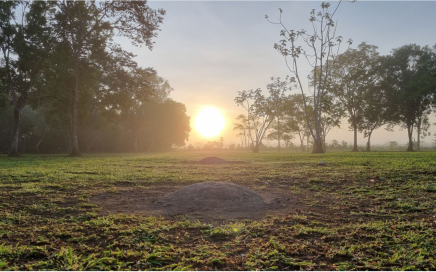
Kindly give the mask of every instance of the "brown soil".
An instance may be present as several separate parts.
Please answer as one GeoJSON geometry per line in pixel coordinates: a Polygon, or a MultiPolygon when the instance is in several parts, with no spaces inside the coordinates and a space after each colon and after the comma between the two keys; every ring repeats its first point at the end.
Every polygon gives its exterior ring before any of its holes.
{"type": "Polygon", "coordinates": [[[211,215],[223,217],[240,217],[247,213],[251,216],[262,215],[262,213],[268,205],[264,200],[261,195],[249,189],[233,183],[225,182],[204,182],[190,185],[182,188],[166,196],[163,200],[166,208],[166,212],[171,215],[184,214],[190,212],[202,213],[204,215],[211,215]]]}
{"type": "Polygon", "coordinates": [[[233,183],[225,182],[202,182],[183,187],[179,189],[174,185],[170,184],[147,188],[138,188],[134,190],[121,190],[114,193],[108,192],[92,197],[89,201],[101,207],[101,214],[120,213],[150,215],[161,215],[166,217],[185,216],[197,218],[222,219],[258,219],[263,217],[267,214],[276,213],[285,213],[295,209],[299,201],[297,197],[290,198],[279,194],[268,192],[259,193],[242,186],[233,183]]]}
{"type": "MultiPolygon", "coordinates": [[[[147,216],[163,216],[168,219],[184,219],[195,220],[200,219],[206,222],[224,221],[228,219],[260,219],[268,215],[286,216],[292,214],[301,214],[312,220],[325,222],[354,221],[365,215],[350,215],[351,210],[355,213],[369,211],[369,201],[350,201],[347,206],[343,206],[342,200],[333,194],[325,193],[321,196],[317,196],[311,190],[303,190],[296,194],[290,188],[293,184],[302,182],[301,179],[291,179],[284,182],[257,182],[239,185],[227,182],[204,182],[187,185],[176,183],[143,184],[139,187],[132,187],[132,183],[118,184],[118,192],[105,192],[91,197],[90,202],[101,208],[100,215],[107,215],[115,213],[133,214],[147,216]],[[250,189],[240,185],[246,185],[257,189],[250,189]]],[[[329,184],[330,188],[335,191],[336,186],[343,186],[343,184],[329,184]]]]}

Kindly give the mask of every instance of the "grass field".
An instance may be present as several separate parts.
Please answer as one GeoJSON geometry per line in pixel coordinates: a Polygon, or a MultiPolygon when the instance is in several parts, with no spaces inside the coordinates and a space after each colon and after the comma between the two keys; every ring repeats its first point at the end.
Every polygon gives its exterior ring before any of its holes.
{"type": "Polygon", "coordinates": [[[376,152],[366,153],[334,152],[321,155],[295,153],[183,152],[185,153],[87,155],[78,159],[53,155],[29,155],[19,158],[0,157],[0,270],[319,270],[436,270],[436,152],[376,152]],[[160,217],[149,217],[119,213],[104,216],[98,215],[101,208],[88,202],[92,196],[102,193],[149,188],[161,184],[189,184],[205,181],[226,181],[236,183],[258,191],[273,190],[286,192],[301,199],[302,206],[291,213],[270,215],[260,220],[190,220],[184,217],[171,220],[160,217]],[[203,165],[186,164],[209,156],[218,156],[227,160],[245,161],[245,164],[203,165]],[[322,159],[328,165],[323,167],[317,165],[322,159]]]}

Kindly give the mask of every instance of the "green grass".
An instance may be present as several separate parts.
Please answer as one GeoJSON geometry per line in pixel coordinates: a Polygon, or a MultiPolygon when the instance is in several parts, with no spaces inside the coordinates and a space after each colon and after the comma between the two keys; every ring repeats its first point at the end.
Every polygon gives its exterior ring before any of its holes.
{"type": "Polygon", "coordinates": [[[366,153],[336,152],[319,155],[302,153],[184,152],[180,153],[89,155],[79,158],[52,155],[29,155],[19,158],[0,157],[0,270],[266,270],[436,270],[436,152],[376,152],[366,153]],[[121,188],[143,188],[169,182],[185,185],[205,181],[229,181],[258,190],[279,190],[298,196],[305,210],[282,215],[268,216],[260,220],[231,220],[216,222],[178,220],[130,215],[120,213],[101,217],[97,206],[88,203],[89,197],[102,192],[115,192],[121,188]],[[225,159],[249,162],[244,164],[209,165],[186,164],[210,156],[218,156],[225,159]],[[316,165],[322,159],[328,165],[323,167],[316,165]]]}

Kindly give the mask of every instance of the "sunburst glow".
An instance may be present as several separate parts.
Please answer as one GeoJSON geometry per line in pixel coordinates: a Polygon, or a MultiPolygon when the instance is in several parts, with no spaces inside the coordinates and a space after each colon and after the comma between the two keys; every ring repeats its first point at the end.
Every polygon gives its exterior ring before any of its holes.
{"type": "Polygon", "coordinates": [[[202,136],[207,137],[212,137],[218,135],[223,129],[225,125],[225,120],[220,111],[215,108],[211,107],[204,108],[198,113],[194,124],[196,129],[202,136]]]}

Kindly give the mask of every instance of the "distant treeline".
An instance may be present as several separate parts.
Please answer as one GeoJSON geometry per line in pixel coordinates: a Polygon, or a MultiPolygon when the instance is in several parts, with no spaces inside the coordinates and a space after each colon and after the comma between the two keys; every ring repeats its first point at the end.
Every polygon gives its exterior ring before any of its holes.
{"type": "MultiPolygon", "coordinates": [[[[203,147],[198,146],[194,147],[191,143],[188,147],[178,147],[177,150],[192,151],[251,151],[253,147],[247,147],[242,144],[237,144],[233,143],[225,144],[222,139],[221,141],[214,141],[206,143],[203,147]]],[[[383,144],[378,144],[372,145],[371,150],[374,151],[405,151],[409,143],[401,144],[396,141],[389,141],[383,144]]],[[[336,140],[332,140],[324,146],[327,151],[348,151],[352,149],[353,145],[345,141],[340,142],[336,140]]],[[[290,142],[290,143],[280,148],[280,151],[285,152],[311,152],[312,144],[306,145],[305,144],[303,150],[300,145],[290,142]]],[[[261,151],[278,152],[278,146],[265,144],[261,143],[259,150],[261,151]]],[[[436,150],[436,142],[430,143],[432,144],[426,143],[422,144],[421,150],[433,151],[436,150]]],[[[358,151],[366,151],[366,145],[358,145],[358,151]]],[[[417,142],[414,142],[412,147],[417,148],[417,142]]]]}
{"type": "Polygon", "coordinates": [[[434,113],[436,102],[436,45],[432,47],[409,44],[393,50],[390,55],[380,56],[376,46],[362,43],[355,49],[348,49],[344,53],[329,57],[330,69],[328,73],[316,67],[308,78],[308,84],[313,88],[315,78],[323,78],[322,85],[316,86],[324,92],[315,97],[319,104],[314,104],[313,97],[300,94],[290,94],[291,90],[299,89],[299,85],[293,77],[288,77],[284,80],[272,77],[272,83],[267,85],[269,95],[265,96],[260,89],[239,92],[234,101],[248,112],[237,116],[234,127],[241,139],[242,145],[258,153],[263,139],[278,140],[278,148],[287,148],[292,145],[291,139],[298,138],[301,151],[316,148],[308,124],[319,123],[322,150],[348,148],[353,151],[363,150],[357,144],[357,134],[362,132],[367,141],[365,150],[371,151],[371,138],[373,131],[383,126],[391,131],[396,125],[404,129],[404,136],[408,143],[404,149],[409,151],[420,150],[420,143],[423,138],[430,135],[430,127],[429,116],[434,113]],[[351,147],[335,142],[330,144],[325,142],[326,136],[333,127],[341,127],[343,118],[348,118],[348,127],[354,134],[349,136],[354,139],[351,147]],[[315,112],[322,113],[316,117],[315,112]]]}
{"type": "Polygon", "coordinates": [[[119,152],[169,150],[173,145],[182,146],[188,138],[190,129],[185,106],[167,98],[172,89],[167,81],[159,76],[153,68],[141,68],[134,60],[135,55],[124,50],[113,40],[116,35],[130,40],[133,45],[146,47],[151,50],[166,11],[150,9],[146,1],[0,1],[0,152],[7,152],[11,156],[17,156],[19,152],[67,152],[74,156],[80,156],[81,152],[119,152]]]}

